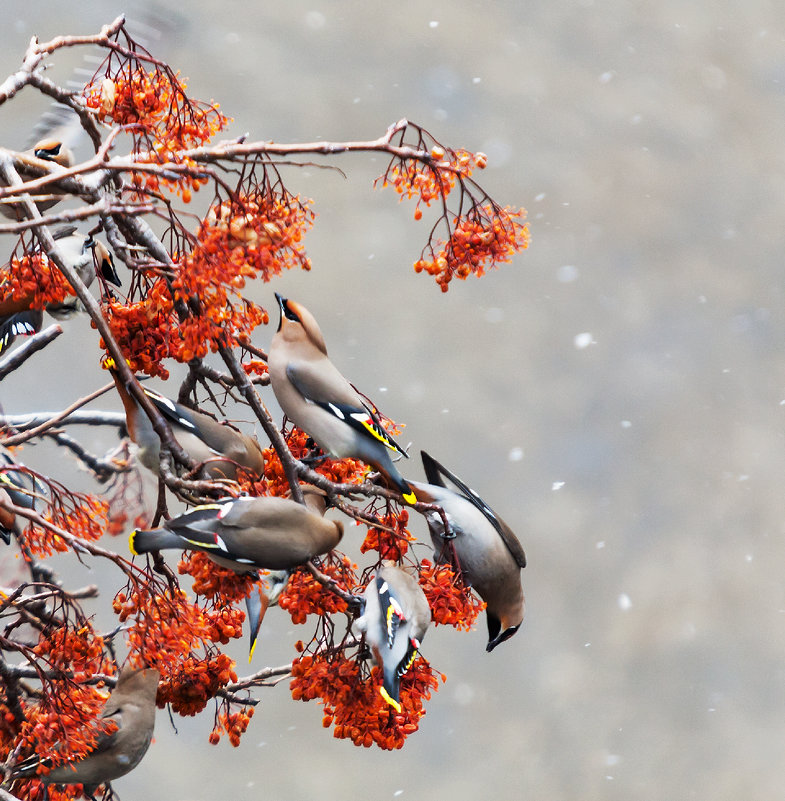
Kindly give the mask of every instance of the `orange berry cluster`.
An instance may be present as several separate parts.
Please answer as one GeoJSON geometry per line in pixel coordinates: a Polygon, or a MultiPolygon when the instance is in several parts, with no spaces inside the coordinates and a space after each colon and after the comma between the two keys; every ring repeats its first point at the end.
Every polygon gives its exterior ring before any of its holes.
{"type": "Polygon", "coordinates": [[[214,698],[220,689],[237,680],[237,676],[234,670],[234,662],[225,654],[217,652],[213,655],[200,659],[192,656],[179,660],[174,668],[159,685],[157,700],[159,706],[171,703],[172,710],[184,716],[193,716],[202,711],[210,699],[214,698]]]}
{"type": "MultiPolygon", "coordinates": [[[[347,612],[348,608],[344,600],[324,587],[304,567],[293,572],[279,599],[279,606],[291,615],[293,623],[298,624],[305,623],[308,615],[316,614],[322,616],[347,612]]],[[[356,566],[344,555],[334,551],[318,563],[319,570],[326,575],[335,580],[343,587],[352,586],[356,583],[356,566]]]]}
{"type": "Polygon", "coordinates": [[[244,264],[225,259],[223,253],[214,247],[212,241],[198,243],[191,253],[180,261],[177,277],[171,282],[175,301],[183,301],[190,309],[190,315],[179,322],[176,334],[169,342],[170,355],[184,364],[194,358],[203,358],[210,351],[216,352],[222,346],[234,346],[237,337],[248,337],[257,326],[268,321],[268,315],[262,308],[239,295],[238,290],[244,286],[246,276],[251,274],[244,264]]]}
{"type": "MultiPolygon", "coordinates": [[[[165,281],[159,278],[148,289],[138,302],[124,304],[110,298],[105,305],[105,316],[112,334],[127,359],[132,370],[167,379],[169,372],[161,365],[162,360],[170,355],[170,343],[177,338],[173,299],[165,281]]],[[[103,340],[100,346],[106,348],[103,340]]]]}
{"type": "Polygon", "coordinates": [[[8,267],[0,275],[0,304],[16,300],[23,302],[26,308],[42,309],[48,304],[58,304],[74,294],[72,287],[56,267],[44,253],[24,254],[21,258],[11,260],[8,267]]]}
{"type": "Polygon", "coordinates": [[[113,75],[107,75],[99,82],[97,78],[85,87],[84,96],[86,106],[94,110],[99,120],[104,122],[108,117],[116,125],[134,126],[158,143],[158,161],[168,161],[180,150],[192,148],[205,143],[226,126],[230,120],[219,112],[217,103],[209,104],[189,99],[186,93],[186,84],[171,70],[156,67],[148,72],[134,59],[129,59],[115,70],[113,75]]]}
{"type": "Polygon", "coordinates": [[[250,707],[242,709],[236,712],[229,711],[227,703],[227,709],[219,714],[215,725],[209,737],[209,743],[216,744],[219,742],[223,732],[227,734],[231,745],[235,747],[239,746],[241,737],[245,732],[254,714],[254,708],[250,707]]]}
{"type": "Polygon", "coordinates": [[[484,610],[485,604],[462,581],[449,564],[434,565],[428,559],[423,559],[420,564],[419,582],[428,600],[431,611],[432,621],[437,625],[450,625],[459,630],[469,630],[473,627],[480,612],[484,610]]]}
{"type": "Polygon", "coordinates": [[[233,661],[215,649],[212,643],[226,644],[231,639],[241,637],[244,612],[229,606],[222,606],[210,611],[190,602],[182,591],[177,591],[173,597],[153,594],[140,587],[127,594],[122,592],[115,596],[113,607],[122,622],[135,615],[136,620],[128,635],[129,651],[141,656],[147,664],[155,664],[167,678],[162,684],[158,696],[159,704],[171,703],[174,710],[186,715],[193,715],[200,711],[222,686],[236,680],[233,661]],[[196,649],[203,649],[205,657],[195,656],[196,649]]]}
{"type": "Polygon", "coordinates": [[[387,528],[370,527],[360,549],[363,554],[371,550],[378,551],[380,560],[391,560],[399,562],[408,551],[410,542],[415,541],[406,527],[409,519],[409,513],[407,509],[403,508],[396,513],[391,511],[382,517],[381,521],[387,528]]]}
{"type": "MultiPolygon", "coordinates": [[[[88,494],[66,492],[64,488],[54,482],[49,482],[50,497],[48,507],[41,513],[43,518],[54,525],[85,541],[97,541],[103,534],[107,525],[108,513],[108,502],[88,494]]],[[[30,523],[25,530],[25,541],[32,554],[39,556],[48,556],[56,552],[66,552],[71,547],[58,534],[46,528],[30,523]]]]}
{"type": "Polygon", "coordinates": [[[257,582],[255,574],[240,575],[230,569],[224,568],[218,565],[205,554],[198,551],[185,551],[178,565],[178,572],[182,575],[187,574],[194,578],[193,591],[198,595],[211,599],[218,599],[222,605],[228,605],[246,598],[257,582]]]}
{"type": "Polygon", "coordinates": [[[425,714],[423,704],[438,687],[436,675],[425,660],[419,656],[401,681],[400,700],[402,711],[397,713],[388,706],[378,691],[382,676],[378,668],[372,668],[370,680],[364,680],[358,662],[339,653],[334,655],[316,654],[303,656],[293,661],[290,688],[293,699],[306,701],[317,699],[324,705],[323,726],[334,726],[334,738],[349,738],[355,745],[369,747],[374,744],[384,750],[401,749],[407,736],[417,730],[420,718],[425,714]]]}
{"type": "Polygon", "coordinates": [[[39,640],[33,650],[36,655],[44,658],[51,667],[72,671],[75,680],[80,681],[96,673],[105,672],[111,667],[104,656],[104,640],[96,634],[88,622],[82,621],[77,627],[63,626],[41,633],[39,640]]]}
{"type": "Polygon", "coordinates": [[[248,276],[261,278],[266,282],[286,269],[298,266],[309,271],[311,264],[305,253],[302,243],[303,236],[312,225],[315,214],[309,207],[312,201],[288,194],[285,190],[247,193],[239,192],[233,199],[214,204],[206,216],[199,235],[200,243],[211,248],[242,268],[248,276]]]}
{"type": "MultiPolygon", "coordinates": [[[[358,484],[363,482],[369,470],[368,466],[363,462],[349,458],[338,460],[326,458],[316,465],[314,469],[334,483],[343,483],[358,484]]],[[[265,462],[264,481],[256,485],[259,489],[258,494],[266,494],[284,497],[289,493],[289,485],[279,457],[273,447],[263,450],[265,462]]],[[[293,426],[291,431],[286,437],[287,445],[294,458],[301,459],[309,455],[308,434],[293,426]]]]}
{"type": "Polygon", "coordinates": [[[529,230],[527,225],[517,221],[525,217],[524,209],[517,210],[490,205],[483,207],[475,207],[472,214],[455,218],[449,241],[440,243],[443,247],[437,252],[433,252],[430,259],[421,258],[414,265],[415,272],[426,272],[434,277],[443,292],[448,291],[451,280],[455,277],[464,280],[470,275],[482,276],[486,270],[509,261],[517,251],[527,248],[529,243],[529,230]]]}

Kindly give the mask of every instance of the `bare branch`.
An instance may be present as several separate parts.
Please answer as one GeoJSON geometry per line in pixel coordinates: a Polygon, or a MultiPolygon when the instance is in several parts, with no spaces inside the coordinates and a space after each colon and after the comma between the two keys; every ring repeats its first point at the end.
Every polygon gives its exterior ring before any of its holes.
{"type": "Polygon", "coordinates": [[[80,399],[70,406],[44,423],[33,429],[0,440],[0,444],[7,447],[20,444],[44,433],[65,419],[73,412],[110,390],[114,388],[114,383],[112,382],[80,399]]]}
{"type": "Polygon", "coordinates": [[[54,324],[31,337],[24,343],[0,362],[0,380],[23,364],[29,358],[37,352],[43,349],[63,332],[61,326],[54,324]]]}

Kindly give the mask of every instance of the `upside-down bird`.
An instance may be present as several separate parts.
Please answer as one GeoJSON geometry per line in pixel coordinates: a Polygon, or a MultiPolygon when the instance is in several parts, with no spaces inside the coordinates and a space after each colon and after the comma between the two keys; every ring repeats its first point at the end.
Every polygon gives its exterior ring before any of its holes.
{"type": "Polygon", "coordinates": [[[380,692],[385,701],[397,711],[401,713],[400,696],[400,681],[413,662],[431,620],[431,614],[427,599],[417,580],[404,570],[390,562],[384,564],[367,586],[364,595],[365,603],[363,614],[356,621],[357,628],[363,633],[375,663],[381,667],[383,676],[380,692]]]}
{"type": "Polygon", "coordinates": [[[454,547],[459,567],[467,584],[473,587],[486,603],[486,614],[489,637],[486,649],[489,652],[516,633],[522,622],[524,614],[524,600],[520,572],[526,564],[525,553],[517,537],[498,515],[467,485],[425,452],[421,452],[425,472],[429,483],[412,482],[420,500],[442,506],[452,533],[445,532],[443,520],[438,513],[428,512],[426,516],[437,562],[450,561],[450,547],[454,547]],[[451,483],[454,489],[449,488],[445,479],[451,483]]]}

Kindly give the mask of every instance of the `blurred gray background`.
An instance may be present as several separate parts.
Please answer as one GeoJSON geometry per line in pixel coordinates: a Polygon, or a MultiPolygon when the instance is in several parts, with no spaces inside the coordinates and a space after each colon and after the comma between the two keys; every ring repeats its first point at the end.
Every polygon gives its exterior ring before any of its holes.
{"type": "MultiPolygon", "coordinates": [[[[207,745],[211,713],[172,725],[160,712],[155,744],[138,770],[115,784],[122,798],[201,799],[532,799],[779,799],[785,778],[783,404],[785,159],[785,5],[768,2],[536,1],[327,2],[249,3],[178,3],[174,28],[157,51],[183,73],[194,97],[217,100],[236,121],[230,132],[279,141],[373,139],[405,115],[450,145],[487,152],[490,166],[478,178],[498,201],[530,210],[531,249],[484,279],[455,283],[447,295],[411,269],[429,230],[391,190],[371,191],[385,160],[358,155],[331,160],[347,174],[295,167],[284,172],[291,190],[314,199],[319,218],[306,243],[315,268],[254,289],[254,297],[273,311],[274,289],[305,303],[319,320],[335,363],[391,417],[408,424],[400,440],[426,449],[474,486],[518,533],[527,551],[527,618],[519,634],[488,656],[483,623],[469,635],[432,627],[422,652],[449,679],[427,705],[427,715],[400,753],[359,749],[322,729],[319,706],[291,702],[286,685],[261,692],[262,702],[240,748],[207,745]]],[[[59,340],[0,389],[6,412],[61,407],[106,381],[90,326],[76,319],[59,340]]],[[[110,1],[67,4],[5,0],[0,67],[3,76],[17,68],[30,36],[94,32],[125,9],[110,1]]],[[[269,614],[253,668],[284,663],[304,631],[276,609],[269,614]]],[[[0,110],[2,143],[20,148],[45,103],[30,90],[0,110]]],[[[38,447],[23,454],[33,466],[74,473],[73,462],[38,447]]],[[[114,432],[81,431],[83,442],[100,451],[117,441],[114,432]]],[[[104,581],[110,598],[117,578],[97,575],[79,566],[74,581],[104,581]]],[[[417,457],[402,467],[413,479],[423,476],[417,457]]],[[[255,337],[261,348],[269,345],[275,322],[255,337]]],[[[114,397],[96,406],[120,409],[114,397]]],[[[244,642],[236,650],[243,673],[244,642]]]]}

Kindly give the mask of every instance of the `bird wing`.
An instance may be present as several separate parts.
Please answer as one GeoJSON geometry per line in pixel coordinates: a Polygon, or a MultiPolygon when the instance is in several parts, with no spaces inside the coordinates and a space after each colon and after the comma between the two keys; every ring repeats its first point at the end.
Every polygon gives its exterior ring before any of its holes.
{"type": "Polygon", "coordinates": [[[448,489],[453,489],[445,483],[445,477],[452,483],[462,497],[474,505],[486,518],[497,532],[520,568],[524,568],[526,564],[526,558],[524,550],[518,538],[505,522],[487,505],[479,495],[454,474],[425,452],[421,451],[424,470],[429,483],[448,489]]]}
{"type": "MultiPolygon", "coordinates": [[[[314,370],[312,364],[307,362],[298,363],[292,362],[286,367],[287,377],[300,394],[308,401],[318,406],[336,418],[342,421],[361,434],[373,438],[391,450],[408,458],[408,454],[389,436],[372,410],[364,404],[348,382],[336,371],[339,382],[334,377],[328,390],[328,384],[324,379],[324,372],[314,370]]],[[[323,362],[322,367],[333,366],[328,362],[323,362]]]]}
{"type": "Polygon", "coordinates": [[[201,438],[199,432],[198,428],[194,421],[194,417],[188,409],[180,404],[150,389],[144,388],[145,393],[163,416],[176,425],[191,432],[196,436],[201,438]]]}
{"type": "Polygon", "coordinates": [[[25,336],[37,333],[41,328],[43,320],[43,311],[39,309],[31,309],[14,314],[0,321],[0,353],[10,345],[17,336],[25,336]]]}
{"type": "Polygon", "coordinates": [[[166,522],[164,528],[172,532],[187,542],[201,549],[214,552],[219,555],[234,558],[223,540],[216,531],[216,522],[226,504],[206,504],[197,507],[190,512],[166,522]]]}
{"type": "Polygon", "coordinates": [[[98,735],[95,746],[89,753],[88,756],[92,756],[108,750],[112,747],[116,739],[118,731],[122,728],[122,709],[120,708],[111,711],[105,711],[100,718],[105,721],[111,721],[117,724],[117,728],[112,730],[111,732],[101,731],[98,735]]]}

